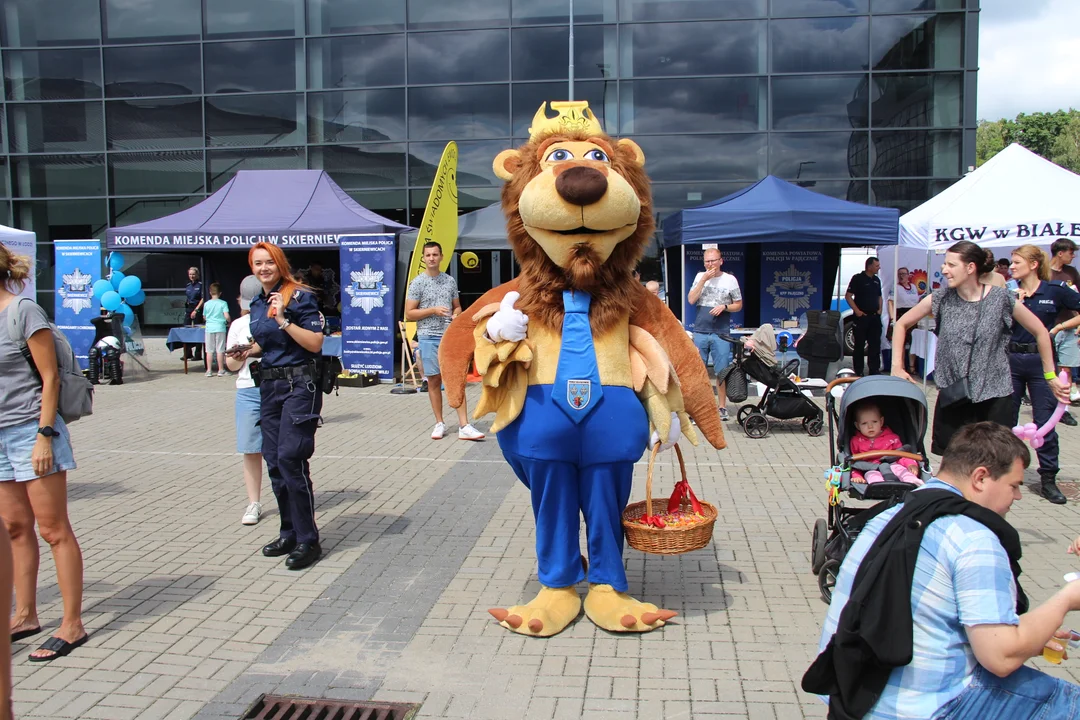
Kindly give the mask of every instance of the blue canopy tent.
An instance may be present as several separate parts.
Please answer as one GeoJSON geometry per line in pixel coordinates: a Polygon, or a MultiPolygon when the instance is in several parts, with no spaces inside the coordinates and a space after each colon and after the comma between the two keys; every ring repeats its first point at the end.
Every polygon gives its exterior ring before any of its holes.
{"type": "MultiPolygon", "coordinates": [[[[899,211],[893,208],[875,207],[822,195],[770,175],[750,186],[720,199],[675,213],[664,219],[662,224],[667,272],[668,298],[682,297],[683,303],[674,303],[673,310],[682,317],[686,285],[693,280],[686,262],[686,247],[710,243],[745,246],[745,265],[742,279],[746,325],[757,325],[761,313],[758,288],[749,285],[762,279],[762,253],[774,250],[763,246],[771,245],[778,249],[797,250],[818,248],[821,252],[821,283],[826,289],[834,286],[842,246],[877,246],[898,244],[899,211]]],[[[827,308],[831,293],[821,292],[822,308],[827,308]]]]}

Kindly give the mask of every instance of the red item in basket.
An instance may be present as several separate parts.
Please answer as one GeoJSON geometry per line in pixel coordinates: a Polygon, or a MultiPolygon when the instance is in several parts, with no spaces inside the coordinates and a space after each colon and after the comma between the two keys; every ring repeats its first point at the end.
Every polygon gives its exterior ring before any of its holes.
{"type": "Polygon", "coordinates": [[[703,509],[696,496],[686,480],[681,480],[674,486],[673,491],[668,503],[668,513],[671,514],[678,512],[682,502],[685,498],[689,498],[690,504],[694,514],[699,516],[703,515],[703,509]]]}

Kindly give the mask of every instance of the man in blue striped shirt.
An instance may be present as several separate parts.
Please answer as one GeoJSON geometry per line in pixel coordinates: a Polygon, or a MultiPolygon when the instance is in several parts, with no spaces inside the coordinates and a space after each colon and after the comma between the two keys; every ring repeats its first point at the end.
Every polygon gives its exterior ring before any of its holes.
{"type": "MultiPolygon", "coordinates": [[[[1060,650],[1054,640],[1067,612],[1080,609],[1080,581],[1069,583],[1041,606],[1018,617],[1016,588],[1008,557],[995,533],[968,516],[956,515],[939,518],[926,528],[916,563],[910,600],[913,620],[913,661],[892,671],[886,687],[866,718],[889,720],[940,718],[971,720],[1080,717],[1080,687],[1023,665],[1030,658],[1041,654],[1045,644],[1060,650]]],[[[1031,460],[1027,447],[1002,425],[985,422],[964,427],[954,436],[943,457],[938,476],[923,487],[950,490],[972,502],[1004,516],[1020,494],[1025,469],[1031,460]]],[[[901,509],[901,504],[874,517],[860,533],[841,566],[818,648],[822,652],[835,632],[842,611],[853,591],[852,585],[860,564],[880,532],[901,509]]]]}

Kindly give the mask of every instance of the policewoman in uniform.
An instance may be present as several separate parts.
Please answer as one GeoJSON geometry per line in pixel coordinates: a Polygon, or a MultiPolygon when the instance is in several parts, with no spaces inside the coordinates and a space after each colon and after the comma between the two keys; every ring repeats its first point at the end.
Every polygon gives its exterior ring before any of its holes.
{"type": "MultiPolygon", "coordinates": [[[[198,268],[189,266],[188,273],[189,280],[185,287],[185,306],[184,325],[191,327],[198,325],[202,307],[204,303],[203,289],[198,268]]],[[[185,359],[202,360],[203,343],[194,343],[185,345],[184,350],[185,359]]]]}
{"type": "Polygon", "coordinates": [[[278,538],[261,550],[267,558],[287,555],[286,568],[297,570],[310,566],[319,559],[321,552],[308,462],[314,451],[314,437],[322,406],[318,367],[323,340],[323,322],[314,292],[297,282],[282,249],[270,243],[257,243],[249,251],[249,266],[264,290],[252,301],[250,311],[250,331],[254,342],[250,349],[233,353],[234,357],[260,356],[259,370],[252,367],[253,377],[258,376],[261,400],[260,422],[263,439],[262,450],[279,508],[280,533],[278,538]]]}

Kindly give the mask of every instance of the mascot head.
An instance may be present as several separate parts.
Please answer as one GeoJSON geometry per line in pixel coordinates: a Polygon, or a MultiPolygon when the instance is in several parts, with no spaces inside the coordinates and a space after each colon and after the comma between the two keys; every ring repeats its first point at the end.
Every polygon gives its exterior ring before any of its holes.
{"type": "Polygon", "coordinates": [[[506,182],[502,192],[502,205],[508,220],[508,236],[522,270],[522,310],[555,328],[561,324],[562,306],[560,294],[565,289],[583,290],[593,295],[593,325],[601,331],[627,310],[635,283],[632,274],[654,229],[649,182],[644,170],[644,154],[635,142],[629,139],[613,140],[603,130],[586,102],[551,102],[556,117],[548,117],[545,103],[534,116],[529,141],[517,149],[502,151],[493,162],[495,175],[506,182]]]}

